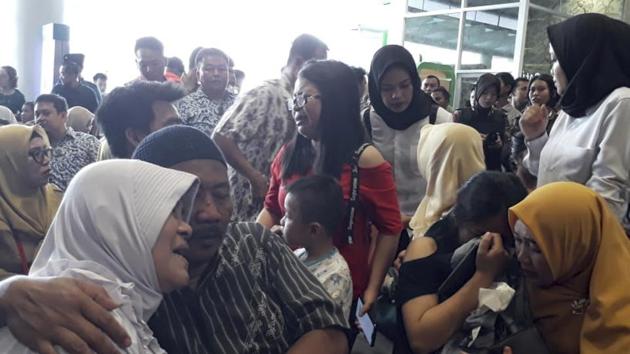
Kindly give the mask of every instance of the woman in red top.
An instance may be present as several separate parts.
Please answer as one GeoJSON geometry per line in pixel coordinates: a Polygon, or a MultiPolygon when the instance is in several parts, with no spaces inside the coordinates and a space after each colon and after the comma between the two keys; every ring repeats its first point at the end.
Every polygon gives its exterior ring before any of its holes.
{"type": "MultiPolygon", "coordinates": [[[[315,61],[305,65],[298,75],[293,98],[289,103],[298,132],[293,140],[279,151],[272,164],[269,190],[266,196],[264,207],[257,221],[269,228],[279,224],[285,212],[284,202],[288,185],[301,177],[311,174],[325,174],[336,178],[342,187],[345,201],[350,200],[353,156],[367,140],[360,119],[359,96],[358,87],[351,68],[338,61],[315,61]]],[[[369,310],[377,297],[387,269],[391,264],[397,248],[399,235],[402,228],[399,209],[391,166],[372,145],[363,150],[358,159],[359,191],[351,237],[345,231],[350,219],[347,215],[342,227],[333,236],[334,243],[348,263],[353,281],[354,298],[362,297],[365,311],[369,310]],[[374,225],[379,232],[372,264],[368,263],[370,242],[370,225],[374,225]]]]}

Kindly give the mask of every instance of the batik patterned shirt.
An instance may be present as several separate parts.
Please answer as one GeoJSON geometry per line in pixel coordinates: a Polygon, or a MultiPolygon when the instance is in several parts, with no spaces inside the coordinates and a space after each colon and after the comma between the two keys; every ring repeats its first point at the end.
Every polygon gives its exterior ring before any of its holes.
{"type": "MultiPolygon", "coordinates": [[[[245,157],[254,168],[266,177],[270,175],[270,166],[276,154],[284,144],[288,143],[294,135],[296,130],[295,124],[287,105],[287,100],[292,97],[293,86],[294,80],[284,73],[283,78],[276,80],[271,80],[239,97],[235,103],[223,116],[216,127],[215,132],[232,140],[238,147],[245,157]]],[[[235,208],[234,220],[243,221],[253,221],[262,209],[264,199],[256,200],[252,197],[250,184],[247,178],[230,167],[228,172],[235,208]]]]}
{"type": "Polygon", "coordinates": [[[74,131],[71,127],[68,127],[65,135],[62,139],[51,144],[53,151],[51,163],[51,174],[50,181],[61,189],[65,191],[70,181],[79,170],[85,166],[98,160],[97,159],[100,147],[100,141],[94,136],[81,132],[74,131]]]}
{"type": "Polygon", "coordinates": [[[307,260],[309,254],[302,248],[294,251],[295,255],[302,261],[307,268],[320,282],[334,301],[343,308],[345,318],[349,318],[353,295],[352,279],[348,265],[346,261],[335,247],[327,254],[317,259],[311,260],[307,260]]]}
{"type": "Polygon", "coordinates": [[[349,325],[341,309],[330,297],[320,283],[294,255],[281,238],[255,223],[235,223],[230,225],[216,259],[207,269],[196,289],[185,288],[166,295],[160,307],[148,323],[161,346],[169,353],[207,353],[240,354],[256,353],[275,354],[285,353],[302,335],[314,329],[337,328],[345,332],[349,325]]]}
{"type": "Polygon", "coordinates": [[[203,91],[200,86],[200,88],[180,100],[176,103],[176,107],[184,124],[192,126],[201,130],[205,133],[211,136],[215,127],[225,112],[234,102],[236,96],[226,91],[223,98],[219,99],[210,99],[203,91]]]}

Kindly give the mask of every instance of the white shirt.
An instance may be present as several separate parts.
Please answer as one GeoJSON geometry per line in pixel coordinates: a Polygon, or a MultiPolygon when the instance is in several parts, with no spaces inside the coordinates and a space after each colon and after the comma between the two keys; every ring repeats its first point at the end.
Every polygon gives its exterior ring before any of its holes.
{"type": "Polygon", "coordinates": [[[539,138],[527,142],[528,153],[524,160],[524,164],[532,174],[538,176],[538,186],[558,181],[571,181],[583,184],[597,192],[606,199],[614,213],[622,220],[627,212],[630,183],[630,145],[629,141],[630,125],[630,88],[624,87],[617,89],[596,105],[588,109],[585,117],[574,118],[561,111],[549,135],[545,134],[539,138]]]}
{"type": "MultiPolygon", "coordinates": [[[[372,140],[374,144],[388,162],[392,165],[397,189],[397,194],[401,213],[412,216],[415,212],[426,191],[426,182],[420,173],[417,161],[417,149],[421,128],[430,122],[428,117],[417,122],[404,130],[397,130],[390,128],[376,112],[372,110],[370,114],[370,121],[372,129],[372,140]]],[[[440,107],[436,116],[436,124],[452,122],[452,114],[440,107]]]]}

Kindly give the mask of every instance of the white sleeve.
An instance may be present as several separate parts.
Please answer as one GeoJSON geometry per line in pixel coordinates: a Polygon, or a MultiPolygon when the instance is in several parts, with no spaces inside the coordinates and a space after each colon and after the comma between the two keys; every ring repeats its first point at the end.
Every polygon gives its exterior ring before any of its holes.
{"type": "Polygon", "coordinates": [[[599,193],[609,204],[614,213],[618,216],[619,220],[623,220],[627,210],[628,202],[628,187],[630,183],[630,144],[628,140],[628,133],[630,129],[630,119],[627,118],[630,111],[630,98],[625,98],[617,101],[603,119],[597,139],[598,152],[591,167],[592,173],[585,185],[599,193]]]}
{"type": "Polygon", "coordinates": [[[451,122],[453,122],[453,118],[452,114],[448,112],[448,111],[441,107],[439,107],[437,111],[436,118],[436,124],[451,122]]]}
{"type": "Polygon", "coordinates": [[[542,136],[532,140],[525,142],[527,149],[527,153],[523,160],[523,165],[533,176],[538,176],[539,169],[540,157],[542,150],[547,142],[549,138],[546,131],[542,136]]]}

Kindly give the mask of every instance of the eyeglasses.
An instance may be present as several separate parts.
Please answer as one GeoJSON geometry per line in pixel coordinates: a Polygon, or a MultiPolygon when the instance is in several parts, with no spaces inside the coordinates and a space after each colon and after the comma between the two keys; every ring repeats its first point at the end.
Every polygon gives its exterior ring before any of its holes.
{"type": "Polygon", "coordinates": [[[43,165],[45,160],[50,160],[52,156],[52,151],[54,150],[50,147],[46,148],[39,148],[31,150],[28,153],[29,156],[33,158],[34,161],[41,165],[43,165]]]}
{"type": "Polygon", "coordinates": [[[308,101],[309,97],[310,98],[318,99],[322,97],[319,95],[312,95],[304,93],[302,94],[297,94],[287,100],[287,106],[290,111],[295,112],[301,110],[305,106],[308,101]]]}

